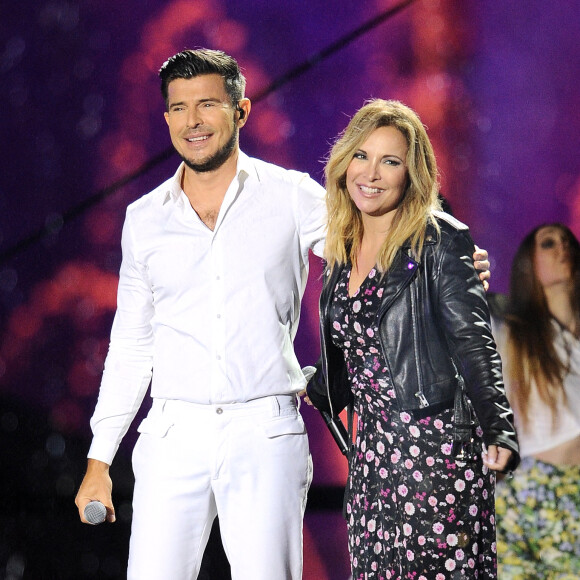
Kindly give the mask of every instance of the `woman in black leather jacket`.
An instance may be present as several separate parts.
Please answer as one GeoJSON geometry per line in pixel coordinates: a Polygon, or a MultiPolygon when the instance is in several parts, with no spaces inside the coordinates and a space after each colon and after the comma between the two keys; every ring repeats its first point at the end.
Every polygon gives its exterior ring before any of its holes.
{"type": "Polygon", "coordinates": [[[514,468],[519,459],[512,414],[503,389],[500,360],[491,332],[484,290],[474,269],[471,257],[474,247],[467,227],[439,209],[436,161],[427,134],[416,113],[397,101],[374,100],[363,106],[334,145],[326,169],[328,220],[326,248],[327,277],[321,298],[322,365],[307,387],[309,398],[318,408],[335,415],[350,397],[358,418],[356,437],[351,453],[345,502],[353,579],[411,578],[415,579],[496,578],[494,499],[495,472],[514,468]]]}

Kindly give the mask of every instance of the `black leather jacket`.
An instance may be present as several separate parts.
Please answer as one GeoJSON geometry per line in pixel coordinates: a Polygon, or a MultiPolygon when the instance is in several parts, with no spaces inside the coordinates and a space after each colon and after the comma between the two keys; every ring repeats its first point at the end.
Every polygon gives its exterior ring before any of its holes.
{"type": "MultiPolygon", "coordinates": [[[[466,226],[446,213],[437,212],[436,217],[441,232],[429,225],[420,263],[411,258],[410,245],[406,244],[400,249],[392,266],[382,281],[383,289],[382,303],[378,313],[380,336],[384,357],[394,384],[398,404],[401,410],[427,412],[429,407],[452,407],[460,375],[483,431],[485,443],[499,445],[515,452],[510,468],[514,468],[519,460],[519,450],[512,412],[506,397],[502,377],[501,362],[491,331],[488,307],[483,287],[474,268],[472,256],[475,247],[466,226]]],[[[329,311],[334,288],[342,270],[338,266],[326,279],[320,300],[321,367],[308,385],[308,393],[315,406],[326,410],[332,416],[342,409],[332,409],[330,393],[342,393],[348,377],[342,351],[334,346],[330,337],[329,311]],[[313,385],[323,381],[329,398],[323,401],[316,395],[313,385]]]]}

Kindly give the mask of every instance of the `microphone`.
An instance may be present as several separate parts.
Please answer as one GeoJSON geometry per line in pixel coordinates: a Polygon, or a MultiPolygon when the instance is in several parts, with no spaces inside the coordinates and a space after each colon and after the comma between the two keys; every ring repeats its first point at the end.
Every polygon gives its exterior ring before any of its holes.
{"type": "Polygon", "coordinates": [[[324,411],[320,411],[321,414],[330,432],[343,455],[348,456],[349,448],[349,440],[348,433],[341,420],[338,416],[333,417],[328,413],[324,411]]]}
{"type": "Polygon", "coordinates": [[[106,507],[100,501],[94,500],[87,504],[84,510],[84,516],[87,521],[92,525],[97,525],[102,523],[105,521],[107,513],[106,507]]]}
{"type": "MultiPolygon", "coordinates": [[[[342,454],[348,457],[348,453],[350,448],[348,432],[347,431],[339,416],[332,417],[328,412],[319,410],[320,413],[332,436],[339,448],[342,454]]],[[[312,366],[307,366],[301,369],[307,383],[314,375],[316,371],[316,367],[312,366]]]]}

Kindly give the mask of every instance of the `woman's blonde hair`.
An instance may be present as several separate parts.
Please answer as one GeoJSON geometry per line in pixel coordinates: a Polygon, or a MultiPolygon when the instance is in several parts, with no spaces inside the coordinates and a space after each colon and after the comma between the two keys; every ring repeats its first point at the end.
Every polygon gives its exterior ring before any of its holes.
{"type": "Polygon", "coordinates": [[[419,256],[423,246],[427,224],[431,221],[437,227],[432,216],[432,211],[440,209],[438,173],[434,152],[426,131],[417,114],[410,108],[398,101],[374,99],[367,102],[353,117],[346,128],[339,136],[331,150],[325,169],[328,221],[325,249],[325,258],[330,269],[349,260],[354,264],[362,241],[363,229],[361,214],[349,195],[346,185],[346,175],[350,162],[363,143],[376,128],[391,126],[399,130],[406,139],[408,148],[405,164],[407,169],[407,185],[391,225],[390,230],[377,259],[377,267],[383,273],[389,269],[398,250],[405,241],[409,239],[414,256],[419,256]]]}

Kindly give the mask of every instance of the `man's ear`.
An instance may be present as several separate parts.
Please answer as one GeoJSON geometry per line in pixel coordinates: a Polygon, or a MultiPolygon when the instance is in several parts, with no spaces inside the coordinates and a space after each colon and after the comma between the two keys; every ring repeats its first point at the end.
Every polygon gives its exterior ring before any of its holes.
{"type": "Polygon", "coordinates": [[[246,98],[242,98],[238,103],[236,109],[238,113],[238,118],[237,123],[239,127],[243,126],[246,123],[251,110],[251,101],[246,98]]]}

